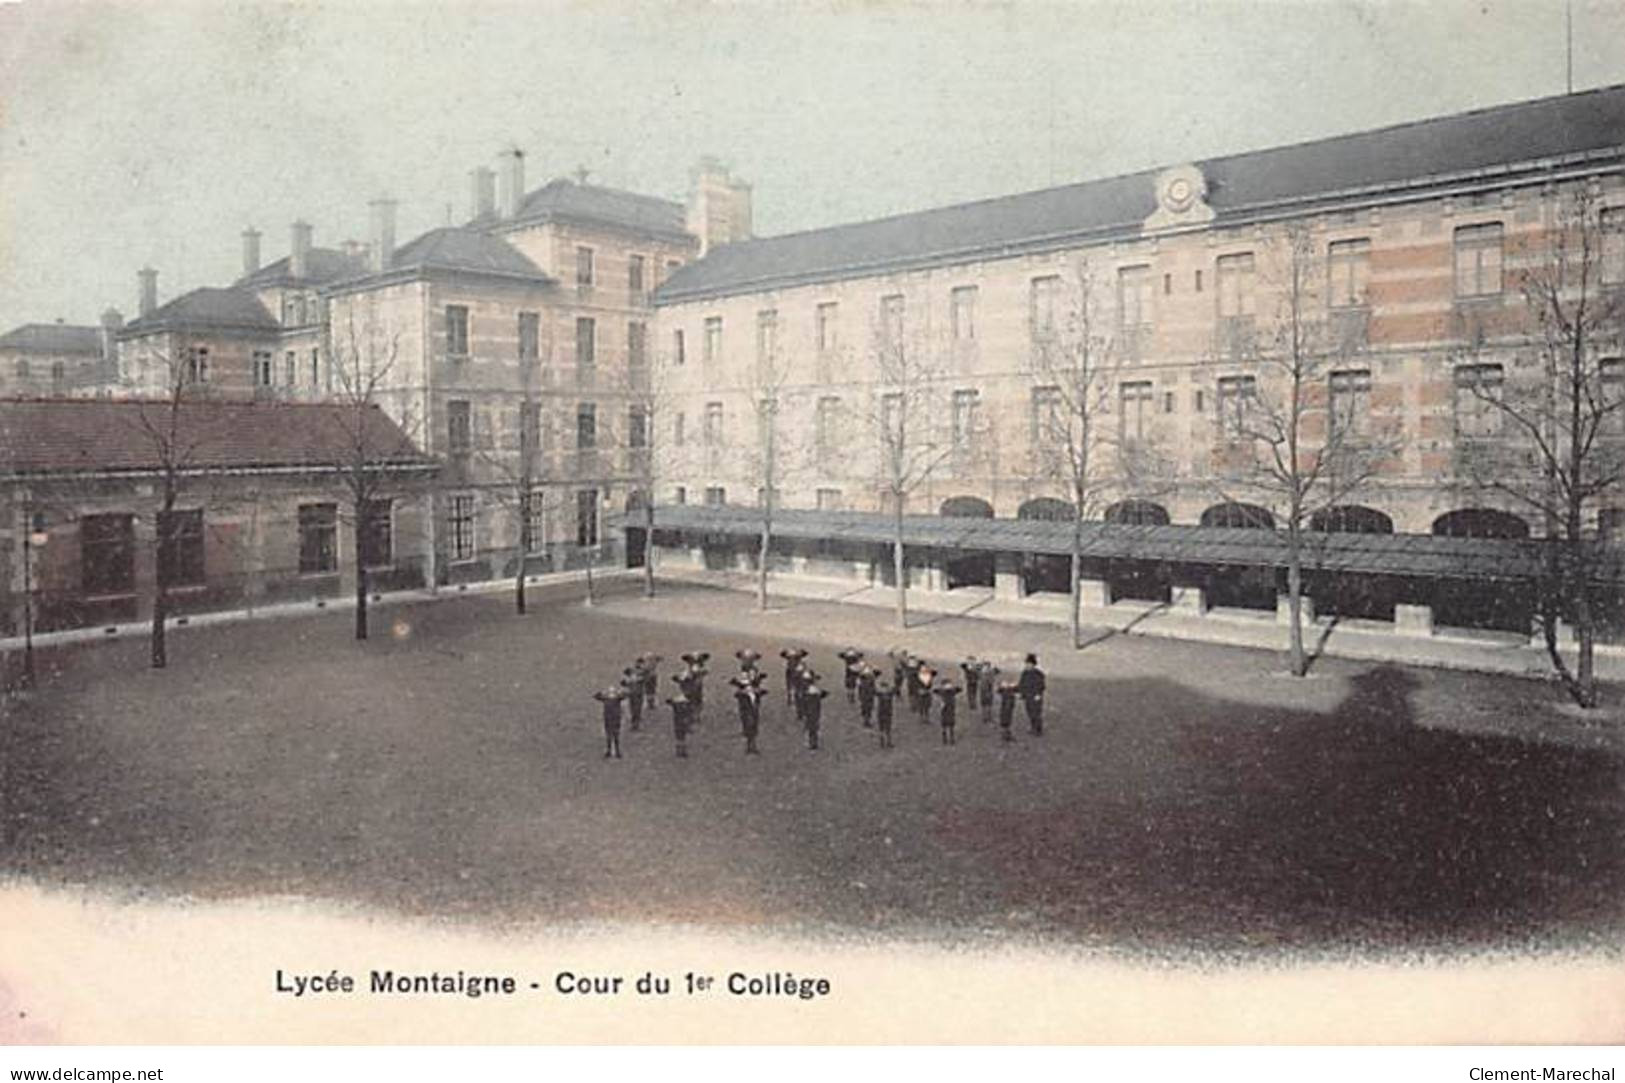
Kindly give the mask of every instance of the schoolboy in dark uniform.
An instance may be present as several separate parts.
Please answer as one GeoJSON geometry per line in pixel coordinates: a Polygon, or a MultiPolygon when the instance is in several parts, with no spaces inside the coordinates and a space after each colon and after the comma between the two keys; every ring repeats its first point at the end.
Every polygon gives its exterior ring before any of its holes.
{"type": "MultiPolygon", "coordinates": [[[[995,686],[1000,672],[999,668],[988,661],[983,660],[978,667],[978,695],[981,712],[981,720],[983,724],[991,724],[993,720],[993,706],[996,690],[995,686]]],[[[967,698],[967,707],[969,707],[969,698],[967,698]]]]}
{"type": "Polygon", "coordinates": [[[803,705],[803,718],[806,731],[808,749],[816,751],[819,747],[822,705],[822,700],[829,694],[818,685],[815,680],[805,686],[802,693],[803,705]]]}
{"type": "Polygon", "coordinates": [[[849,703],[855,702],[856,696],[857,673],[863,658],[863,652],[851,647],[840,651],[837,656],[844,662],[844,685],[847,699],[849,703]]]}
{"type": "Polygon", "coordinates": [[[621,703],[626,697],[626,692],[620,686],[611,686],[593,694],[595,698],[603,704],[603,726],[605,737],[605,747],[604,758],[621,758],[620,741],[621,719],[621,703]]]}
{"type": "Polygon", "coordinates": [[[743,648],[735,652],[735,656],[740,664],[741,672],[759,673],[759,663],[761,656],[758,652],[750,648],[743,648]]]}
{"type": "Polygon", "coordinates": [[[675,741],[675,755],[679,758],[687,758],[686,740],[689,730],[692,706],[686,696],[680,692],[665,701],[672,709],[673,729],[675,741]]]}
{"type": "Polygon", "coordinates": [[[875,703],[880,747],[884,749],[892,748],[893,709],[897,693],[896,685],[882,676],[875,684],[875,703]]]}
{"type": "Polygon", "coordinates": [[[931,691],[941,699],[941,708],[940,719],[942,734],[942,744],[947,745],[955,745],[956,709],[956,698],[962,689],[949,678],[944,677],[937,680],[931,691]]]}
{"type": "Polygon", "coordinates": [[[644,697],[643,693],[644,677],[634,666],[625,668],[619,685],[625,693],[630,729],[635,732],[640,729],[644,697]]]}
{"type": "Polygon", "coordinates": [[[662,657],[657,654],[644,654],[638,659],[644,678],[644,686],[645,704],[651,711],[657,707],[658,691],[658,667],[662,657]]]}
{"type": "Polygon", "coordinates": [[[1044,672],[1039,668],[1036,654],[1029,653],[1026,657],[1026,662],[1018,681],[1018,688],[1029,723],[1031,734],[1036,735],[1043,735],[1043,711],[1046,682],[1044,672]]]}
{"type": "Polygon", "coordinates": [[[684,693],[692,702],[692,712],[691,725],[696,724],[703,719],[704,679],[708,672],[705,664],[709,658],[709,652],[689,652],[681,656],[692,676],[689,686],[684,688],[684,693]]]}
{"type": "Polygon", "coordinates": [[[937,671],[922,659],[918,669],[914,689],[914,707],[922,724],[930,724],[931,689],[937,678],[937,671]]]}
{"type": "Polygon", "coordinates": [[[978,702],[979,681],[982,663],[973,655],[968,657],[960,666],[964,676],[964,687],[967,707],[972,708],[978,702]]]}
{"type": "Polygon", "coordinates": [[[999,703],[999,723],[1002,741],[1009,743],[1013,741],[1012,727],[1016,701],[1018,694],[1018,685],[1011,680],[998,683],[999,703]]]}
{"type": "Polygon", "coordinates": [[[880,672],[867,663],[861,663],[857,675],[856,690],[862,723],[865,728],[872,728],[876,696],[876,683],[880,672]]]}
{"type": "Polygon", "coordinates": [[[756,743],[759,732],[760,718],[760,701],[765,692],[763,675],[754,670],[743,670],[729,681],[734,686],[742,732],[746,742],[745,754],[758,754],[756,743]]]}
{"type": "Polygon", "coordinates": [[[779,654],[785,663],[786,704],[792,706],[796,703],[798,687],[796,674],[807,654],[805,650],[797,648],[786,648],[780,650],[779,654]]]}

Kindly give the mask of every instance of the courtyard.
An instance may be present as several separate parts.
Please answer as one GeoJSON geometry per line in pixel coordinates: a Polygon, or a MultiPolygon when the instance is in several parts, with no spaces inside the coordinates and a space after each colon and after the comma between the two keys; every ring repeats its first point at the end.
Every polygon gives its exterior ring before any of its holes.
{"type": "Polygon", "coordinates": [[[27,701],[9,700],[0,739],[6,876],[157,898],[307,897],[404,915],[485,924],[648,922],[710,928],[764,928],[820,936],[961,941],[1025,939],[1133,955],[1245,957],[1271,953],[1359,956],[1616,949],[1625,930],[1625,769],[1616,687],[1603,721],[1577,721],[1552,687],[1531,681],[1322,658],[1304,682],[1284,677],[1276,655],[1237,648],[1116,636],[1070,653],[1062,632],[939,616],[899,634],[880,610],[789,600],[762,614],[741,594],[674,586],[654,600],[618,593],[594,608],[554,602],[517,617],[503,595],[380,608],[371,642],[352,642],[344,613],[175,631],[168,671],[149,671],[141,639],[43,651],[41,689],[27,701]],[[959,744],[943,748],[935,730],[900,714],[895,750],[881,750],[831,681],[821,750],[807,751],[782,700],[782,667],[770,664],[761,756],[746,758],[725,680],[735,648],[749,644],[775,662],[780,646],[805,645],[821,674],[839,675],[834,651],[851,643],[875,656],[899,643],[941,665],[974,653],[1012,670],[1035,649],[1051,675],[1047,731],[1009,744],[963,711],[959,744]],[[604,761],[598,705],[589,697],[637,653],[662,654],[662,696],[682,651],[712,653],[704,719],[678,761],[665,708],[624,738],[625,760],[604,761]]]}

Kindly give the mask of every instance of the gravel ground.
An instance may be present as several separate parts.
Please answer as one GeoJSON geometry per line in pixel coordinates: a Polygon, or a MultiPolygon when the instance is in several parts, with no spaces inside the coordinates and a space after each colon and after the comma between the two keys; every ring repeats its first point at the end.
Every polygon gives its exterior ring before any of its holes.
{"type": "Polygon", "coordinates": [[[1283,677],[1270,654],[1121,636],[1066,654],[1056,632],[940,618],[899,635],[882,612],[804,602],[758,615],[743,596],[689,588],[652,602],[622,597],[594,609],[556,603],[517,618],[497,596],[389,609],[370,643],[351,642],[343,614],[176,632],[168,671],[145,670],[140,641],[56,649],[41,656],[48,676],[30,701],[4,703],[1,873],[169,897],[300,895],[478,923],[648,921],[938,939],[1031,938],[1132,954],[1227,957],[1286,951],[1321,956],[1618,948],[1625,922],[1625,766],[1616,723],[1583,722],[1557,709],[1555,690],[1535,682],[1323,660],[1305,682],[1283,677]],[[773,667],[760,757],[746,757],[722,679],[734,647],[749,641],[768,655],[797,640],[812,647],[821,673],[839,674],[834,648],[846,641],[877,653],[897,641],[940,662],[974,651],[1012,665],[1028,647],[1042,651],[1052,679],[1047,734],[1003,745],[992,728],[962,717],[960,744],[945,749],[932,728],[900,716],[896,750],[880,751],[833,681],[821,751],[807,752],[782,703],[781,667],[773,667]],[[667,712],[624,737],[625,760],[603,760],[598,705],[589,698],[631,655],[651,650],[671,660],[687,649],[711,650],[715,671],[689,759],[675,760],[667,712]]]}

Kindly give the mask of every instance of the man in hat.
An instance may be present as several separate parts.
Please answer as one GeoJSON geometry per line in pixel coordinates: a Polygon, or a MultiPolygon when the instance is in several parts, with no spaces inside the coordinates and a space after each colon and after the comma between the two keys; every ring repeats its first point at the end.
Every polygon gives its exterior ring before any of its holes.
{"type": "Polygon", "coordinates": [[[872,728],[876,696],[876,685],[881,673],[873,666],[865,662],[860,664],[856,680],[856,692],[863,728],[872,728]]]}
{"type": "Polygon", "coordinates": [[[1000,701],[999,712],[999,724],[1001,731],[1001,740],[1007,743],[1013,742],[1012,726],[1016,700],[1018,696],[1018,685],[1012,681],[1002,681],[997,686],[1000,701]]]}
{"type": "Polygon", "coordinates": [[[1026,657],[1024,667],[1018,679],[1018,688],[1029,723],[1030,730],[1033,735],[1043,735],[1043,711],[1046,682],[1045,675],[1039,667],[1036,654],[1030,653],[1026,657]]]}
{"type": "Polygon", "coordinates": [[[604,758],[621,758],[620,737],[622,710],[621,704],[628,694],[620,685],[612,685],[595,693],[593,698],[601,702],[603,710],[603,726],[605,737],[605,747],[604,758]]]}
{"type": "Polygon", "coordinates": [[[956,709],[956,698],[962,689],[945,674],[936,680],[931,690],[941,701],[940,719],[943,745],[955,745],[956,709]]]}
{"type": "Polygon", "coordinates": [[[862,651],[850,647],[838,652],[838,656],[844,664],[844,685],[847,699],[849,703],[855,702],[856,697],[857,674],[864,656],[862,651]]]}

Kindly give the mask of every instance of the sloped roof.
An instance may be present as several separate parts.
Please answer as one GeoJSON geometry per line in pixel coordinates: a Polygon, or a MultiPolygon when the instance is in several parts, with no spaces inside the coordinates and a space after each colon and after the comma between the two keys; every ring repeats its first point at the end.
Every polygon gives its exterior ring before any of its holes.
{"type": "MultiPolygon", "coordinates": [[[[66,472],[137,472],[161,468],[160,445],[151,434],[168,430],[168,403],[143,400],[60,399],[38,400],[0,399],[0,475],[66,472]]],[[[189,470],[265,467],[329,467],[345,461],[350,432],[356,425],[354,409],[344,404],[206,401],[186,402],[179,406],[177,456],[189,470]]],[[[361,415],[364,439],[380,465],[425,466],[433,463],[383,411],[374,406],[361,415]]]]}
{"type": "Polygon", "coordinates": [[[99,356],[101,352],[101,329],[96,326],[73,325],[57,323],[32,323],[22,325],[0,336],[0,348],[45,354],[82,354],[99,356]]]}
{"type": "Polygon", "coordinates": [[[120,337],[178,326],[275,331],[281,327],[251,289],[234,286],[225,288],[202,287],[182,295],[157,308],[152,314],[138,318],[125,325],[120,337]]]}
{"type": "MultiPolygon", "coordinates": [[[[686,231],[686,210],[680,203],[623,190],[582,183],[570,178],[558,178],[527,194],[522,202],[515,220],[519,222],[559,219],[597,223],[645,232],[682,233],[686,231]]],[[[501,224],[496,219],[485,219],[480,224],[501,224]]]]}
{"type": "Polygon", "coordinates": [[[365,269],[365,259],[336,249],[313,247],[308,250],[305,276],[295,279],[291,272],[291,256],[285,257],[263,266],[255,272],[238,279],[236,285],[259,287],[297,281],[309,285],[320,285],[359,273],[365,269]]]}
{"type": "MultiPolygon", "coordinates": [[[[1303,551],[1304,567],[1315,570],[1482,580],[1518,580],[1539,575],[1542,565],[1540,542],[1393,534],[1317,533],[1308,536],[1303,551]]],[[[1123,558],[1192,564],[1284,567],[1287,559],[1287,535],[1279,530],[1169,525],[1138,525],[1085,522],[1082,553],[1088,558],[1123,558]]],[[[1046,520],[959,518],[913,515],[904,518],[905,545],[983,552],[1018,552],[1059,555],[1070,553],[1072,523],[1046,520]]],[[[774,533],[784,538],[845,540],[870,543],[890,543],[895,523],[887,514],[778,508],[774,515],[774,533]]],[[[656,508],[655,528],[748,537],[760,536],[762,512],[750,507],[673,505],[656,508]]],[[[1615,555],[1598,563],[1599,578],[1625,582],[1625,559],[1615,555]]],[[[629,525],[639,525],[640,518],[628,518],[629,525]]]]}
{"type": "MultiPolygon", "coordinates": [[[[1159,170],[1146,171],[869,221],[723,245],[679,269],[655,293],[658,304],[795,282],[823,280],[1023,250],[1071,237],[1136,232],[1155,208],[1154,180],[1159,170]]],[[[1568,95],[1506,105],[1307,142],[1211,159],[1197,163],[1208,183],[1208,202],[1222,223],[1276,203],[1323,199],[1356,190],[1383,187],[1581,153],[1625,150],[1625,84],[1568,95]]]]}
{"type": "Polygon", "coordinates": [[[495,273],[543,278],[547,277],[533,261],[504,240],[479,230],[466,227],[441,227],[430,231],[397,248],[391,261],[391,270],[430,269],[495,273]]]}

